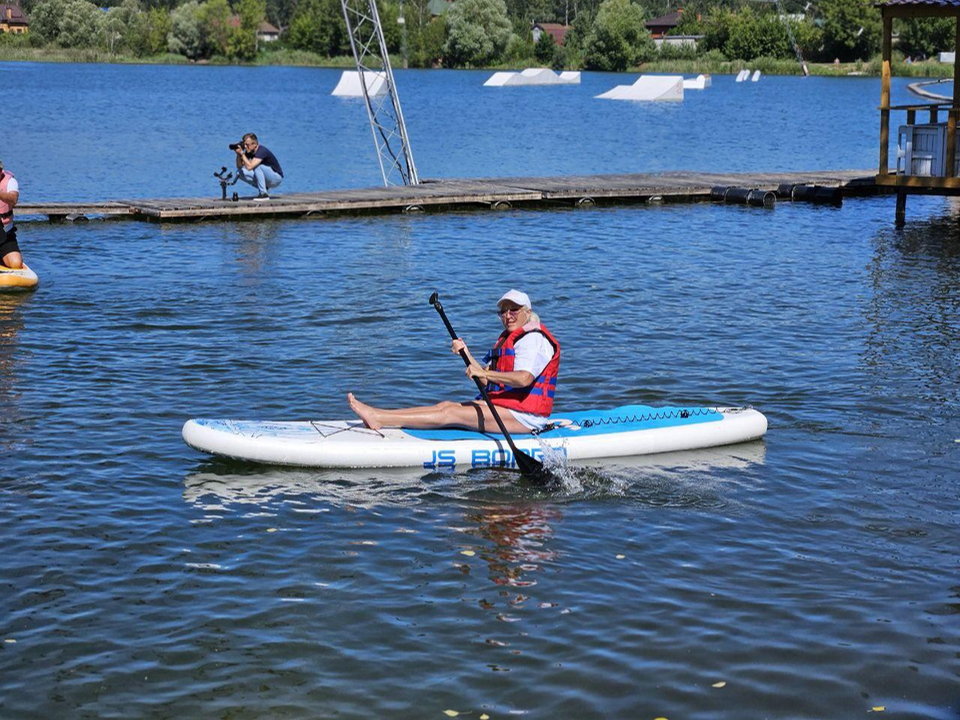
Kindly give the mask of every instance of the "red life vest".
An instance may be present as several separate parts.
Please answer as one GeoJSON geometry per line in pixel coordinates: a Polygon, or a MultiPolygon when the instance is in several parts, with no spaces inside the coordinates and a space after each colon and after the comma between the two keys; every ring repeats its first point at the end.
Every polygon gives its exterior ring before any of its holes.
{"type": "MultiPolygon", "coordinates": [[[[11,206],[5,202],[0,201],[0,220],[5,225],[9,225],[13,219],[13,210],[11,206]]],[[[0,175],[0,192],[7,192],[7,189],[10,179],[14,177],[9,171],[3,170],[0,175]]]]}
{"type": "Polygon", "coordinates": [[[498,372],[513,372],[515,357],[514,345],[528,333],[538,332],[545,336],[554,349],[554,354],[543,371],[529,387],[515,388],[493,383],[488,383],[487,390],[491,400],[495,405],[543,416],[549,416],[552,409],[558,376],[560,359],[560,345],[551,333],[542,325],[538,327],[522,327],[511,333],[504,331],[489,355],[492,370],[498,372]]]}

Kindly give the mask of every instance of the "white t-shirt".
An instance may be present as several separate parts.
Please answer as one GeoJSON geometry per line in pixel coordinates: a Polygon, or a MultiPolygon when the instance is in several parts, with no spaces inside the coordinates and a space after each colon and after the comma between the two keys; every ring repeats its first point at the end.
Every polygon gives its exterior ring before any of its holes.
{"type": "MultiPolygon", "coordinates": [[[[6,192],[19,192],[19,186],[18,182],[15,177],[10,177],[7,184],[6,192]]],[[[4,227],[9,227],[13,223],[13,219],[11,218],[3,222],[4,227]]]]}
{"type": "Polygon", "coordinates": [[[514,345],[515,355],[513,371],[526,371],[538,378],[554,355],[554,348],[543,334],[539,332],[531,332],[523,337],[514,345]]]}
{"type": "MultiPolygon", "coordinates": [[[[539,332],[530,332],[514,344],[515,354],[513,372],[524,371],[530,372],[536,379],[541,374],[554,355],[554,348],[543,334],[539,332]]],[[[538,430],[546,424],[547,418],[543,416],[510,409],[515,419],[523,425],[533,430],[538,430]]]]}

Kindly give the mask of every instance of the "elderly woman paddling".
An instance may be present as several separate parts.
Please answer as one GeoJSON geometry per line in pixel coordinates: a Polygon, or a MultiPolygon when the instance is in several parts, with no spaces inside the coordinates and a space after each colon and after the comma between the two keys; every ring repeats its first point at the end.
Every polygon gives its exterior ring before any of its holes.
{"type": "MultiPolygon", "coordinates": [[[[528,294],[511,289],[498,302],[498,313],[504,329],[494,347],[481,363],[476,361],[460,338],[451,343],[452,353],[466,350],[470,363],[466,368],[467,375],[487,383],[486,389],[493,404],[508,411],[499,413],[508,432],[522,434],[539,430],[547,423],[552,407],[558,376],[561,346],[532,310],[528,294]]],[[[375,430],[385,426],[421,429],[456,427],[484,432],[489,428],[496,428],[495,420],[486,404],[475,401],[461,403],[446,401],[434,405],[390,410],[376,408],[362,403],[350,392],[347,396],[351,408],[367,426],[375,430]]]]}

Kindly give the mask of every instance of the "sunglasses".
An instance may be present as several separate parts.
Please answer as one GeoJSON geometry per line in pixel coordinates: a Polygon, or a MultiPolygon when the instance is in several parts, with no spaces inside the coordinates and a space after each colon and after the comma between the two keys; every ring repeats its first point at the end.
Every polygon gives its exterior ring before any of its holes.
{"type": "Polygon", "coordinates": [[[524,308],[512,308],[498,309],[497,314],[501,316],[507,315],[509,314],[514,315],[518,315],[524,308]]]}

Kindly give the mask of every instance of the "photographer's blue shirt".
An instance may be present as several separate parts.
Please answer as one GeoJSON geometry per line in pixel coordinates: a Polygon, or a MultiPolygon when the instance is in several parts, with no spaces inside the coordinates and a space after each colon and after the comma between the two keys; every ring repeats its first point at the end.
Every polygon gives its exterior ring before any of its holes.
{"type": "Polygon", "coordinates": [[[260,159],[263,165],[265,165],[282,177],[285,176],[276,157],[269,149],[260,144],[254,154],[252,159],[260,159]]]}

